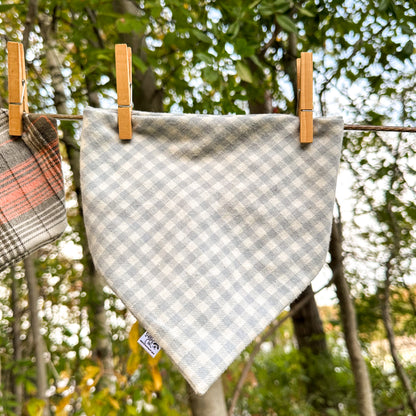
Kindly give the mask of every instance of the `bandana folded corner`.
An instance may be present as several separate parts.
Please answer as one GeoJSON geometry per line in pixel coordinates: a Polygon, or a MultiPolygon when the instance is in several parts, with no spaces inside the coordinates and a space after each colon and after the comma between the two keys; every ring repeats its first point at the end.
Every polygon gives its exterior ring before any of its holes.
{"type": "Polygon", "coordinates": [[[128,144],[118,140],[116,112],[86,108],[81,141],[81,177],[84,216],[92,255],[97,268],[127,307],[167,353],[197,393],[203,394],[252,340],[289,304],[306,288],[324,265],[328,248],[343,129],[342,118],[314,119],[314,144],[299,146],[299,122],[295,116],[269,114],[240,116],[180,115],[133,112],[133,138],[128,144]]]}
{"type": "Polygon", "coordinates": [[[1,109],[0,114],[0,270],[3,270],[32,253],[44,245],[52,242],[61,236],[67,226],[64,189],[56,121],[49,117],[30,114],[23,114],[23,133],[21,137],[9,136],[8,119],[8,111],[1,109]]]}

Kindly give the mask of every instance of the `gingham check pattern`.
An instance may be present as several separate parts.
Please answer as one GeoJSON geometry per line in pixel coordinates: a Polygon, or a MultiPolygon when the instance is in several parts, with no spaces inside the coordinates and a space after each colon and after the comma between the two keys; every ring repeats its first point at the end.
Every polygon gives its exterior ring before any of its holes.
{"type": "Polygon", "coordinates": [[[66,217],[64,187],[57,129],[55,120],[49,117],[30,114],[23,114],[23,133],[21,137],[9,136],[8,111],[0,108],[0,270],[4,269],[33,252],[42,246],[55,240],[63,233],[66,227],[66,217]]]}
{"type": "Polygon", "coordinates": [[[118,139],[117,112],[87,108],[84,113],[81,149],[81,173],[84,213],[91,251],[96,266],[116,293],[172,359],[196,392],[203,394],[245,347],[292,301],[300,294],[321,269],[325,261],[329,240],[337,173],[340,159],[343,122],[337,118],[314,120],[314,144],[305,146],[299,145],[299,126],[297,117],[285,115],[215,116],[211,115],[174,115],[133,112],[133,140],[124,143],[118,139]]]}

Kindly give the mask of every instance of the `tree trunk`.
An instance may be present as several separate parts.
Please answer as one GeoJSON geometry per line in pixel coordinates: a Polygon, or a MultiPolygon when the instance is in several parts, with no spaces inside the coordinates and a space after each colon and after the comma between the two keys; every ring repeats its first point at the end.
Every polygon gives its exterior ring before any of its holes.
{"type": "MultiPolygon", "coordinates": [[[[133,101],[135,109],[144,111],[163,112],[163,91],[157,87],[155,75],[152,68],[149,67],[145,73],[140,72],[137,68],[133,68],[133,101]]],[[[147,57],[146,48],[147,48],[145,35],[137,32],[129,32],[131,33],[120,34],[120,40],[132,48],[132,54],[140,57],[143,62],[147,63],[147,57]]],[[[113,8],[116,13],[136,15],[141,11],[130,0],[113,0],[113,8]]]]}
{"type": "Polygon", "coordinates": [[[296,33],[289,33],[288,42],[288,50],[286,54],[286,58],[287,63],[285,66],[286,73],[288,74],[291,83],[294,96],[295,105],[295,109],[297,109],[298,103],[298,91],[300,87],[297,83],[297,68],[296,59],[298,58],[297,51],[297,37],[296,33]]]}
{"type": "Polygon", "coordinates": [[[380,296],[381,300],[382,318],[386,333],[390,351],[393,361],[396,373],[402,385],[406,395],[408,404],[414,416],[416,416],[416,396],[414,390],[413,390],[411,381],[401,363],[395,342],[394,326],[391,312],[390,301],[390,280],[391,263],[395,256],[393,254],[387,263],[385,275],[386,276],[384,289],[382,295],[380,296]]]}
{"type": "MultiPolygon", "coordinates": [[[[2,358],[0,355],[0,387],[4,388],[3,387],[4,383],[3,384],[2,375],[2,358]]],[[[0,402],[2,401],[3,397],[3,392],[1,388],[0,390],[0,402]]],[[[2,407],[0,404],[0,409],[2,409],[2,407]]]]}
{"type": "MultiPolygon", "coordinates": [[[[385,265],[385,278],[384,289],[380,297],[382,315],[382,319],[385,329],[390,350],[396,373],[402,385],[406,395],[408,404],[414,416],[416,416],[416,396],[409,378],[400,360],[398,352],[396,348],[395,340],[394,327],[390,302],[390,288],[393,270],[400,262],[401,237],[402,231],[399,225],[393,209],[391,201],[387,199],[386,209],[389,220],[389,227],[392,233],[392,239],[390,247],[390,255],[385,265]]],[[[399,170],[397,165],[398,155],[398,149],[394,153],[396,162],[394,166],[393,174],[390,179],[390,192],[394,192],[395,186],[400,179],[399,170]]]]}
{"type": "Polygon", "coordinates": [[[193,392],[192,388],[188,384],[187,387],[189,398],[189,402],[193,416],[227,416],[227,412],[224,395],[223,387],[221,378],[214,383],[204,395],[198,395],[193,392]]]}
{"type": "MultiPolygon", "coordinates": [[[[88,311],[93,358],[98,359],[103,365],[103,374],[98,384],[97,389],[108,387],[111,392],[115,392],[115,382],[113,358],[111,337],[107,322],[104,304],[105,295],[103,290],[104,286],[103,280],[94,267],[83,222],[79,222],[77,230],[79,234],[85,260],[85,290],[87,297],[88,311]]],[[[61,67],[57,53],[57,46],[51,30],[52,25],[48,16],[41,16],[40,21],[41,32],[45,43],[47,66],[51,75],[54,92],[54,102],[58,113],[69,114],[66,104],[65,81],[61,71],[61,67]]],[[[73,176],[75,190],[77,195],[78,206],[82,217],[82,201],[80,181],[79,147],[70,130],[66,129],[64,123],[61,127],[63,134],[62,140],[65,144],[73,176]]]]}
{"type": "Polygon", "coordinates": [[[310,284],[290,306],[293,308],[306,297],[310,298],[301,309],[293,314],[292,319],[295,334],[299,350],[305,350],[309,351],[313,354],[318,355],[322,353],[328,353],[328,350],[324,330],[311,285],[310,284]]]}
{"type": "Polygon", "coordinates": [[[27,7],[27,12],[25,22],[25,27],[23,33],[23,46],[25,51],[26,51],[29,45],[29,37],[35,23],[36,18],[38,14],[38,1],[36,0],[29,0],[27,7]]]}
{"type": "MultiPolygon", "coordinates": [[[[13,265],[11,268],[11,306],[13,314],[12,330],[13,346],[13,359],[16,364],[22,359],[22,346],[20,337],[21,333],[20,327],[21,323],[21,309],[19,303],[19,297],[17,284],[15,276],[15,269],[13,265]]],[[[12,390],[16,403],[14,411],[17,416],[21,416],[22,414],[23,393],[24,393],[22,381],[17,378],[15,373],[13,373],[11,382],[12,390]]]]}
{"type": "Polygon", "coordinates": [[[46,392],[48,387],[46,366],[44,354],[45,353],[43,336],[41,334],[41,327],[38,315],[38,308],[39,292],[34,263],[34,256],[29,256],[24,260],[25,274],[28,286],[29,306],[31,321],[31,329],[33,340],[36,365],[37,370],[36,375],[37,397],[45,402],[45,405],[43,413],[44,416],[49,416],[50,414],[46,392]]]}
{"type": "Polygon", "coordinates": [[[313,407],[322,415],[327,414],[326,409],[337,407],[336,398],[334,401],[334,389],[336,382],[334,379],[333,364],[326,340],[325,333],[311,285],[310,284],[290,306],[292,314],[292,321],[299,352],[301,353],[302,360],[308,399],[313,407]],[[305,300],[305,305],[299,309],[295,307],[305,300]]]}
{"type": "Polygon", "coordinates": [[[357,323],[354,305],[350,295],[349,287],[345,278],[343,265],[342,242],[342,225],[340,221],[333,220],[333,222],[330,246],[331,261],[329,265],[333,273],[333,278],[339,303],[344,335],[350,359],[355,385],[358,411],[361,416],[375,416],[376,412],[374,407],[371,383],[367,367],[362,355],[358,335],[357,323]]]}
{"type": "Polygon", "coordinates": [[[248,102],[249,106],[250,114],[268,114],[272,112],[272,99],[269,91],[265,89],[264,93],[263,98],[262,100],[253,100],[249,99],[248,102]]]}

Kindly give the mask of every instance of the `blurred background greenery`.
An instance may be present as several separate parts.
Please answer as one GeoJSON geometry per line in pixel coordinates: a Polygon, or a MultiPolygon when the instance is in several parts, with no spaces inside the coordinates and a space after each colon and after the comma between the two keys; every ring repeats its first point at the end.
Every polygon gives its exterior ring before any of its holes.
{"type": "MultiPolygon", "coordinates": [[[[79,123],[60,122],[61,148],[65,178],[69,226],[63,238],[0,275],[0,413],[7,415],[215,415],[222,416],[225,410],[210,410],[213,405],[224,402],[230,415],[398,415],[416,415],[416,339],[415,235],[416,135],[401,133],[352,132],[345,135],[337,203],[328,264],[319,280],[331,288],[317,307],[311,287],[272,324],[267,333],[254,341],[224,375],[217,390],[206,397],[195,397],[165,354],[154,360],[137,348],[137,339],[143,330],[96,273],[88,248],[80,206],[82,194],[79,184],[79,123]]],[[[131,0],[7,1],[0,3],[0,105],[7,108],[7,41],[22,41],[25,47],[30,112],[80,114],[87,105],[115,109],[114,43],[126,43],[133,48],[133,101],[136,110],[226,114],[231,113],[296,113],[296,60],[302,50],[314,52],[315,116],[343,115],[345,123],[415,125],[416,2],[387,0],[351,1],[230,0],[226,1],[131,0]]]]}

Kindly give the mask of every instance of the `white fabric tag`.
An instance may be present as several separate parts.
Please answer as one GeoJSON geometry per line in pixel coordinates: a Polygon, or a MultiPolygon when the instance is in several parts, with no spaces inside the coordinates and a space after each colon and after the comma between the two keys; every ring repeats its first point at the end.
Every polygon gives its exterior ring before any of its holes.
{"type": "Polygon", "coordinates": [[[155,342],[154,338],[146,331],[140,338],[138,342],[144,349],[148,354],[154,358],[159,352],[161,348],[160,348],[159,344],[155,342]]]}

